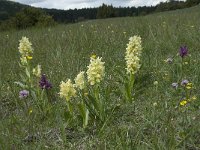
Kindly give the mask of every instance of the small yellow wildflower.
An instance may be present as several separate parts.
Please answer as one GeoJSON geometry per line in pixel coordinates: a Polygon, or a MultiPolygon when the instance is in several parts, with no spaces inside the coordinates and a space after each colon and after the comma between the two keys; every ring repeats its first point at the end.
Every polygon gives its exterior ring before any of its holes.
{"type": "Polygon", "coordinates": [[[186,89],[190,90],[192,87],[192,83],[190,82],[186,84],[186,89]]]}
{"type": "Polygon", "coordinates": [[[33,57],[31,56],[27,56],[27,57],[28,60],[32,60],[33,57]]]}
{"type": "Polygon", "coordinates": [[[92,53],[91,58],[96,59],[96,55],[94,53],[93,55],[92,53]]]}
{"type": "Polygon", "coordinates": [[[188,62],[184,62],[185,65],[188,65],[188,62]]]}
{"type": "Polygon", "coordinates": [[[186,100],[182,100],[180,103],[181,106],[185,106],[187,103],[187,101],[186,100]]]}

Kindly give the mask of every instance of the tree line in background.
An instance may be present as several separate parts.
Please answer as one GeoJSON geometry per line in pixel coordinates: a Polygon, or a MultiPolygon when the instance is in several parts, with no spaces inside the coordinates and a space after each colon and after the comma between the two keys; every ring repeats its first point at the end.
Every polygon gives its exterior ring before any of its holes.
{"type": "Polygon", "coordinates": [[[162,2],[155,6],[131,7],[114,7],[111,5],[102,4],[102,6],[95,8],[72,9],[68,10],[49,9],[35,8],[17,3],[3,0],[0,3],[1,6],[0,11],[0,30],[17,29],[23,29],[28,27],[37,26],[52,26],[58,23],[72,23],[86,20],[95,19],[109,18],[114,17],[137,16],[145,15],[157,12],[168,11],[170,10],[181,9],[197,5],[200,3],[200,0],[192,0],[180,1],[170,0],[166,2],[162,2]]]}
{"type": "Polygon", "coordinates": [[[47,14],[42,10],[33,8],[29,7],[31,8],[25,8],[21,11],[17,13],[16,14],[14,17],[9,18],[9,19],[2,22],[0,26],[0,30],[17,29],[24,29],[30,27],[36,26],[41,27],[52,26],[56,24],[56,23],[52,17],[53,16],[51,16],[47,14]]]}

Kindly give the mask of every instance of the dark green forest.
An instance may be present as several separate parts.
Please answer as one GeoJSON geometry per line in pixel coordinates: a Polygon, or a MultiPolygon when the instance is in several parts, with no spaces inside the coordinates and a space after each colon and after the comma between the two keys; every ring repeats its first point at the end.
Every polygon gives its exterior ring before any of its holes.
{"type": "Polygon", "coordinates": [[[52,9],[36,8],[26,5],[15,2],[4,0],[0,0],[0,30],[15,29],[23,29],[28,27],[37,26],[51,26],[57,23],[73,23],[86,20],[95,19],[110,18],[115,17],[136,16],[147,15],[153,13],[172,10],[185,8],[200,4],[200,0],[192,0],[180,1],[170,0],[166,2],[162,2],[155,6],[132,7],[114,7],[111,5],[102,4],[99,8],[89,8],[64,10],[52,9]]]}

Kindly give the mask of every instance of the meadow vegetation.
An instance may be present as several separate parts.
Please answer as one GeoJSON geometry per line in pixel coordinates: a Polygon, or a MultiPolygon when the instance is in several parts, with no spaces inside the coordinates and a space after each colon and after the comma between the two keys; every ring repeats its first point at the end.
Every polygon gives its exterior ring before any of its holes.
{"type": "Polygon", "coordinates": [[[88,21],[79,23],[38,29],[34,28],[17,31],[0,32],[0,104],[0,149],[140,149],[200,149],[200,103],[199,99],[200,49],[200,19],[199,5],[191,8],[137,17],[130,17],[88,21]],[[141,38],[140,69],[134,73],[134,83],[127,73],[126,64],[127,56],[126,50],[129,39],[135,35],[141,38]],[[86,91],[81,91],[86,88],[79,82],[82,75],[77,76],[81,71],[85,71],[85,77],[90,75],[93,61],[101,65],[97,70],[98,78],[84,78],[88,81],[86,91]],[[26,53],[19,51],[19,40],[26,36],[32,44],[33,50],[26,53]],[[71,88],[70,95],[65,95],[61,89],[66,86],[71,88]],[[75,97],[72,82],[80,83],[75,97]],[[21,61],[25,57],[31,64],[21,61]],[[41,74],[36,72],[41,65],[41,74]]]}

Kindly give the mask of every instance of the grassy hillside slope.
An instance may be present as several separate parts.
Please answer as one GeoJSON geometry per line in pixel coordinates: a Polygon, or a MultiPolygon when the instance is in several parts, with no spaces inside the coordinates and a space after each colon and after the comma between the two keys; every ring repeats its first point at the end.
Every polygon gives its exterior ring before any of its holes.
{"type": "MultiPolygon", "coordinates": [[[[91,21],[69,25],[61,25],[51,28],[47,28],[39,29],[35,28],[13,32],[0,32],[0,115],[1,119],[0,128],[0,145],[1,149],[102,149],[196,149],[200,149],[200,108],[200,86],[200,61],[200,5],[192,8],[155,14],[142,17],[131,17],[100,20],[91,21]],[[106,70],[105,85],[115,89],[119,75],[117,71],[118,70],[125,74],[125,62],[124,57],[129,37],[135,35],[140,35],[142,39],[143,52],[141,60],[142,66],[138,74],[134,89],[136,93],[134,103],[121,105],[120,107],[111,117],[100,134],[94,124],[90,125],[84,132],[80,124],[76,124],[70,127],[63,128],[62,104],[65,101],[58,97],[59,87],[60,82],[68,78],[73,79],[80,70],[86,70],[91,55],[95,54],[102,57],[105,62],[106,70]],[[19,60],[18,43],[22,36],[28,37],[34,46],[33,65],[41,64],[44,73],[46,74],[53,85],[52,91],[54,92],[56,100],[51,114],[43,120],[37,119],[37,110],[33,110],[34,118],[32,118],[32,128],[37,137],[36,142],[27,142],[26,138],[29,127],[27,119],[15,101],[19,101],[18,94],[20,89],[13,83],[21,78],[19,77],[20,69],[18,64],[19,60]],[[179,82],[183,79],[187,79],[193,83],[192,94],[198,98],[182,108],[179,104],[180,100],[184,94],[183,91],[174,90],[170,85],[174,82],[179,82]],[[189,50],[189,54],[184,61],[184,74],[181,78],[180,64],[182,60],[178,54],[180,46],[187,46],[189,50]],[[169,64],[163,61],[170,57],[173,58],[173,63],[169,64]],[[154,84],[156,80],[159,84],[154,84]]],[[[118,92],[115,96],[111,95],[109,101],[119,104],[122,100],[118,92]]]]}

